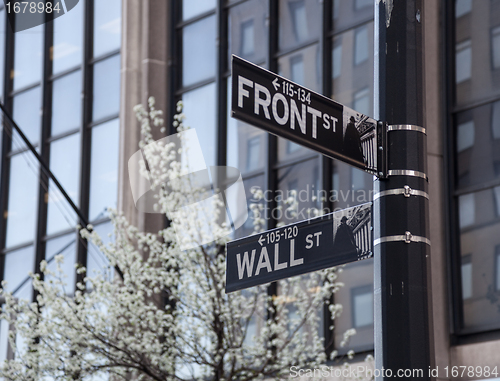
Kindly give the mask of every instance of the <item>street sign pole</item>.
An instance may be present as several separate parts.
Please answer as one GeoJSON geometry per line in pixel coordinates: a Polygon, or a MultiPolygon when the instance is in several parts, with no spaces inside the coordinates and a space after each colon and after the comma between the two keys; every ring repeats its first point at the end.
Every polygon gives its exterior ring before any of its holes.
{"type": "Polygon", "coordinates": [[[424,14],[422,0],[398,0],[394,1],[377,1],[375,8],[375,104],[376,118],[387,122],[388,179],[375,179],[374,190],[374,236],[375,284],[374,289],[375,311],[375,367],[386,371],[376,380],[390,380],[389,371],[395,378],[397,370],[410,370],[412,375],[406,379],[430,380],[431,352],[428,282],[428,266],[430,250],[428,219],[428,182],[426,170],[426,136],[424,128],[422,78],[422,26],[424,14]]]}

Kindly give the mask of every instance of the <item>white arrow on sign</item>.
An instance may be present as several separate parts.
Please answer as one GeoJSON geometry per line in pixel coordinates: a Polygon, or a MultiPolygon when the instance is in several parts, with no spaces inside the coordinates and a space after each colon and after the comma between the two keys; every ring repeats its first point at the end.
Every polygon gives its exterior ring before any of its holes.
{"type": "Polygon", "coordinates": [[[261,235],[258,241],[261,246],[263,246],[263,241],[265,241],[265,237],[264,239],[263,235],[261,235]]]}
{"type": "Polygon", "coordinates": [[[277,90],[280,86],[280,84],[278,82],[278,78],[275,78],[272,82],[273,85],[275,89],[276,92],[277,90]]]}

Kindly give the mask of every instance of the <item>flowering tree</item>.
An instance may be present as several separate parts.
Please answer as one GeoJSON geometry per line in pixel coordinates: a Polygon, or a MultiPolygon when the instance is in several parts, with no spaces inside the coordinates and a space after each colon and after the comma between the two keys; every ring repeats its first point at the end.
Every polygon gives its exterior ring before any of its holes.
{"type": "MultiPolygon", "coordinates": [[[[59,269],[53,273],[44,262],[41,267],[42,273],[32,275],[36,298],[35,303],[15,299],[5,292],[6,304],[2,316],[11,326],[9,341],[16,358],[4,362],[0,376],[8,380],[90,380],[109,375],[117,379],[162,380],[208,379],[219,380],[248,380],[271,376],[277,378],[289,376],[290,367],[318,366],[326,361],[325,344],[319,332],[321,308],[340,285],[337,281],[337,269],[331,269],[279,282],[279,296],[268,296],[265,286],[225,295],[225,246],[226,238],[182,252],[177,241],[176,228],[182,227],[182,216],[170,212],[189,198],[205,190],[192,188],[187,192],[181,175],[183,163],[173,145],[153,145],[152,128],[163,128],[162,112],[154,108],[154,99],[150,99],[148,111],[140,105],[135,110],[142,129],[141,147],[149,164],[148,174],[153,188],[157,190],[155,208],[169,218],[171,225],[155,234],[140,232],[119,213],[111,213],[111,219],[114,225],[114,240],[106,245],[89,225],[81,230],[81,236],[94,243],[109,260],[109,266],[97,274],[87,274],[84,267],[77,267],[77,272],[84,275],[83,281],[77,284],[75,293],[67,294],[61,263],[62,257],[56,257],[59,269]],[[162,161],[162,166],[151,165],[162,161]]],[[[206,211],[200,210],[213,218],[202,227],[184,233],[197,243],[204,229],[227,229],[217,212],[217,207],[206,211]]],[[[180,132],[186,129],[180,103],[174,124],[180,132]]],[[[263,227],[257,203],[251,206],[257,228],[263,227]]],[[[341,306],[330,304],[333,319],[341,310],[341,306]]]]}

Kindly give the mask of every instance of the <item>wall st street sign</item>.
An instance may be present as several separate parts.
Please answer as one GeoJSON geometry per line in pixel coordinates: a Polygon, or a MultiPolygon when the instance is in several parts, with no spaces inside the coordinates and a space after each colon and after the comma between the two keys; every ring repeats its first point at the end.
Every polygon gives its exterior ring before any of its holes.
{"type": "Polygon", "coordinates": [[[232,116],[279,136],[312,149],[327,156],[338,159],[369,172],[383,177],[385,171],[381,164],[386,162],[383,158],[384,152],[378,148],[383,146],[383,128],[378,128],[377,121],[278,75],[233,55],[232,60],[232,116]]]}
{"type": "Polygon", "coordinates": [[[361,205],[282,227],[227,243],[226,280],[226,293],[298,275],[368,258],[372,256],[371,203],[361,205]]]}

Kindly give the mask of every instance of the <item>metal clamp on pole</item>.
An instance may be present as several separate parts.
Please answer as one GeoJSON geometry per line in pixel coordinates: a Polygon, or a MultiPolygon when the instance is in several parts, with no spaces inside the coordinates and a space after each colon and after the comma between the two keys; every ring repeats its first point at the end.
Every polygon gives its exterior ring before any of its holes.
{"type": "Polygon", "coordinates": [[[431,243],[431,242],[428,238],[420,236],[416,236],[412,235],[409,231],[406,231],[404,235],[397,235],[382,237],[378,238],[374,240],[374,246],[382,243],[389,242],[397,242],[401,241],[406,243],[408,244],[412,242],[423,243],[427,243],[430,247],[431,243]]]}
{"type": "Polygon", "coordinates": [[[387,126],[387,131],[403,131],[401,130],[410,131],[414,131],[426,134],[426,129],[423,127],[414,125],[406,124],[399,124],[397,125],[391,125],[387,126]]]}
{"type": "Polygon", "coordinates": [[[429,199],[429,196],[427,192],[419,190],[415,190],[411,188],[407,185],[405,185],[404,188],[399,188],[382,191],[374,195],[373,199],[374,201],[381,197],[383,197],[391,195],[404,195],[404,197],[408,198],[411,196],[420,196],[429,199]]]}

